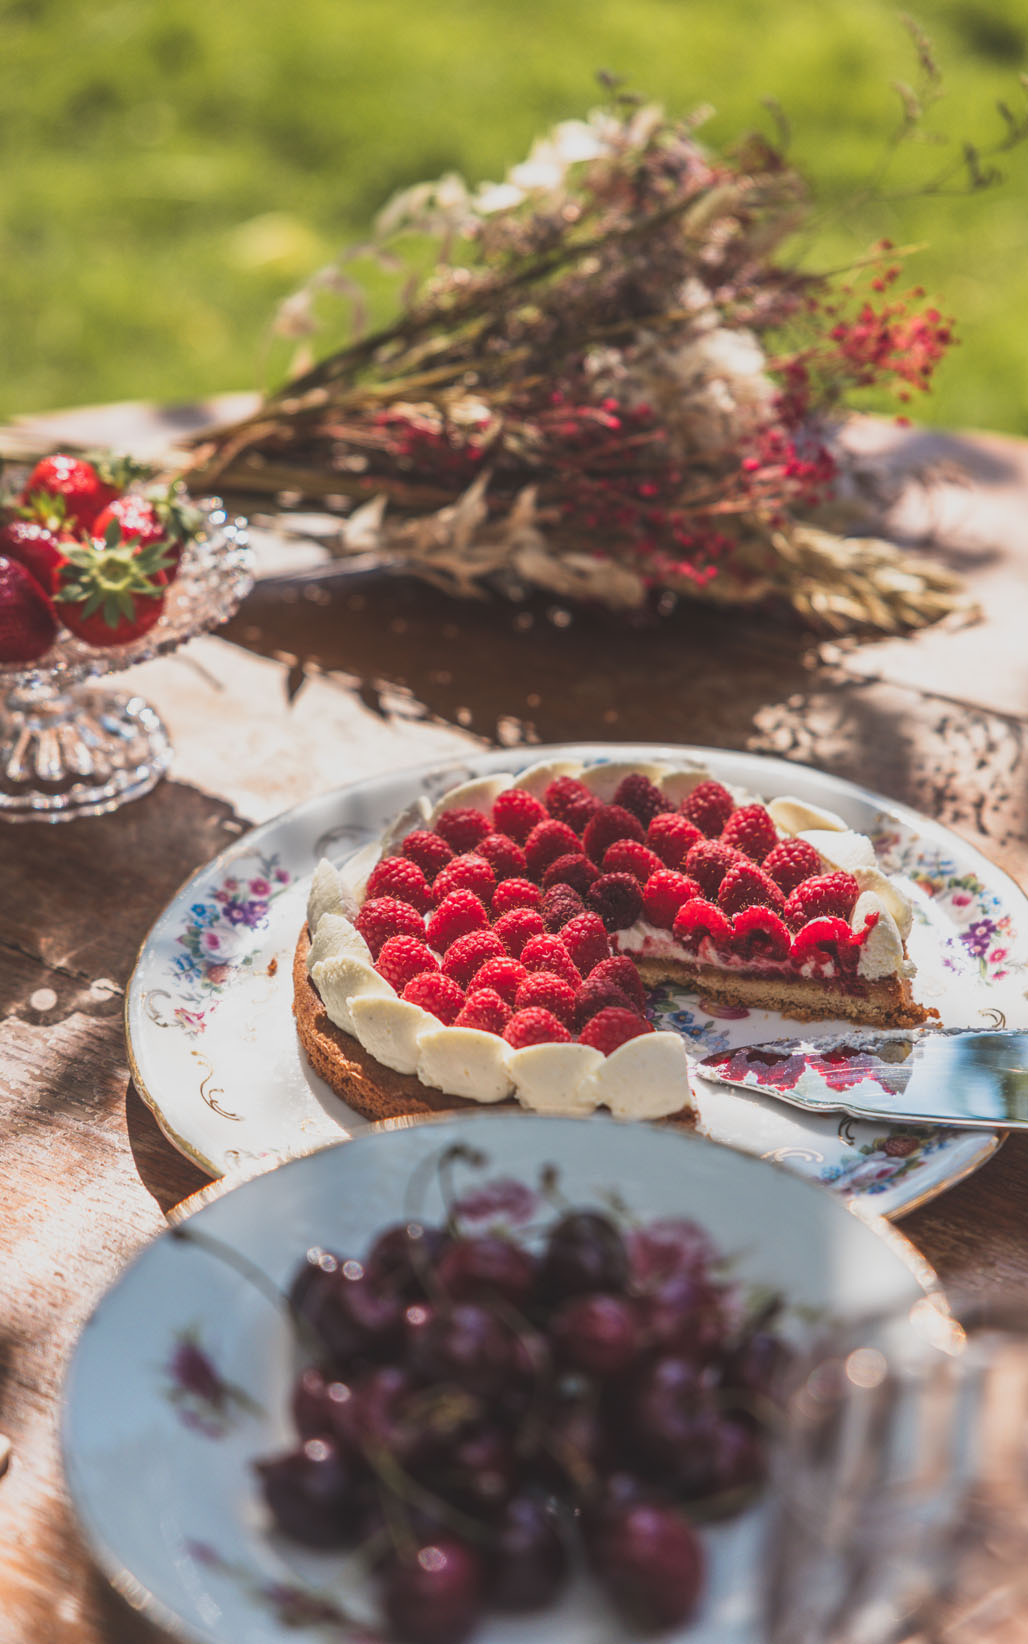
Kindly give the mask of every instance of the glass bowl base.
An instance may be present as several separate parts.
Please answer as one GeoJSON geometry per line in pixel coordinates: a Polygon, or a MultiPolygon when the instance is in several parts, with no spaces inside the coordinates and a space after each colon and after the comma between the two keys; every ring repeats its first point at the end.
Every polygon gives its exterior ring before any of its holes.
{"type": "Polygon", "coordinates": [[[142,697],[79,685],[59,694],[39,687],[12,691],[0,706],[0,821],[64,821],[107,813],[151,790],[168,769],[172,752],[169,737],[157,713],[142,697]]]}

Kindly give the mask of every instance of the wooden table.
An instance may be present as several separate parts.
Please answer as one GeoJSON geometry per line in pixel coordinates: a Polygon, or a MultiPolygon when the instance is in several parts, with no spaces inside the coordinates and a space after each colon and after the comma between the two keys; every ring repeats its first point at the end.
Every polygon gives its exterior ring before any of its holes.
{"type": "MultiPolygon", "coordinates": [[[[140,1644],[159,1635],[110,1592],[86,1555],[64,1495],[56,1441],[60,1386],[72,1344],[96,1299],[202,1177],[164,1139],[130,1083],[122,1032],[122,995],[141,937],[183,879],[247,826],[328,787],[393,767],[449,754],[469,744],[595,738],[683,741],[774,752],[865,783],[938,817],[1023,881],[1027,878],[1028,653],[1023,640],[1028,569],[1028,445],[987,437],[943,440],[869,424],[856,435],[898,474],[928,456],[962,460],[965,479],[908,491],[894,515],[898,530],[936,532],[943,557],[969,574],[985,614],[980,626],[852,649],[817,646],[770,624],[688,612],[662,628],[636,629],[539,601],[524,608],[460,605],[409,581],[279,577],[261,584],[223,634],[136,670],[135,683],[167,720],[177,749],[172,775],[150,795],[109,817],[56,827],[0,825],[0,1251],[4,1281],[0,1331],[0,1428],[13,1440],[13,1463],[0,1484],[0,1644],[140,1644]]],[[[947,1280],[1028,1284],[1028,1144],[1011,1140],[979,1174],[906,1219],[903,1227],[947,1280]]],[[[43,434],[150,447],[206,413],[194,409],[161,418],[136,407],[56,419],[43,434]]],[[[21,443],[39,445],[40,429],[29,428],[21,443]]]]}

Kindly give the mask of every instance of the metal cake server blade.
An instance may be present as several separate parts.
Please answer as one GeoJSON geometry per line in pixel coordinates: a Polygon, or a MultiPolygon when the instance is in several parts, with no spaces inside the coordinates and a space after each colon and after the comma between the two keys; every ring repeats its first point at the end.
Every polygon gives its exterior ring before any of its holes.
{"type": "Polygon", "coordinates": [[[812,1112],[844,1112],[858,1118],[971,1128],[1028,1129],[1028,1033],[1010,1031],[944,1030],[911,1031],[858,1029],[828,1038],[782,1040],[724,1051],[693,1062],[694,1071],[703,1078],[771,1097],[812,1112]]]}

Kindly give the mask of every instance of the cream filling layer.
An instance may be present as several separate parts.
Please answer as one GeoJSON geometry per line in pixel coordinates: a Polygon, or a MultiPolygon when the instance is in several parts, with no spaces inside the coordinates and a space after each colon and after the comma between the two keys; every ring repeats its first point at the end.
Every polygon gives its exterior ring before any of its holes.
{"type": "MultiPolygon", "coordinates": [[[[488,813],[498,793],[515,784],[539,797],[557,776],[576,776],[607,803],[625,775],[641,771],[659,785],[675,806],[711,774],[704,767],[617,761],[586,766],[572,761],[550,761],[531,766],[519,775],[508,773],[459,783],[432,807],[422,798],[399,816],[380,842],[351,858],[341,873],[325,860],[316,868],[307,908],[312,947],[308,966],[330,1019],[384,1065],[446,1093],[492,1104],[512,1095],[524,1106],[538,1112],[585,1114],[602,1105],[622,1118],[658,1118],[692,1107],[685,1043],[674,1031],[646,1034],[626,1042],[608,1057],[579,1043],[551,1043],[514,1050],[497,1035],[442,1025],[429,1013],[398,998],[390,984],[372,968],[370,952],[353,925],[373,863],[394,852],[412,828],[431,827],[444,810],[463,806],[488,813]]],[[[905,917],[909,929],[910,907],[902,892],[875,867],[873,847],[832,812],[783,795],[767,806],[781,834],[807,834],[829,869],[846,865],[863,888],[852,918],[854,929],[862,929],[867,912],[878,912],[879,920],[862,948],[857,972],[869,979],[914,969],[903,957],[901,928],[905,917]]],[[[616,936],[617,949],[638,955],[690,957],[668,932],[641,920],[616,936]]],[[[733,964],[701,949],[700,959],[727,968],[757,968],[782,973],[788,966],[733,964]]],[[[749,803],[752,796],[739,791],[736,802],[749,803]]]]}

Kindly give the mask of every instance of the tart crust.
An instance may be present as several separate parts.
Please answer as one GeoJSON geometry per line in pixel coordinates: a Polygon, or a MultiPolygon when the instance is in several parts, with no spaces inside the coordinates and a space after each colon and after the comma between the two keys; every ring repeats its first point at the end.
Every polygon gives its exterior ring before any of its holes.
{"type": "MultiPolygon", "coordinates": [[[[312,1070],[325,1081],[342,1100],[370,1121],[420,1116],[466,1108],[481,1110],[481,1103],[445,1093],[423,1084],[416,1076],[397,1073],[377,1061],[356,1039],[331,1022],[319,994],[306,969],[311,938],[308,928],[304,923],[294,954],[293,967],[294,1014],[299,1038],[312,1070]]],[[[691,1109],[684,1109],[659,1122],[694,1127],[695,1115],[691,1109]]],[[[520,1107],[513,1097],[495,1106],[520,1107]]]]}
{"type": "MultiPolygon", "coordinates": [[[[631,955],[642,980],[649,985],[668,980],[682,984],[689,991],[729,1005],[772,1010],[793,1021],[825,1020],[825,985],[816,978],[737,973],[712,966],[667,958],[649,959],[631,955]]],[[[829,995],[834,1015],[881,1028],[902,1028],[918,1026],[937,1011],[924,1009],[913,997],[909,982],[904,976],[894,975],[860,982],[860,993],[833,992],[829,995]]]]}

